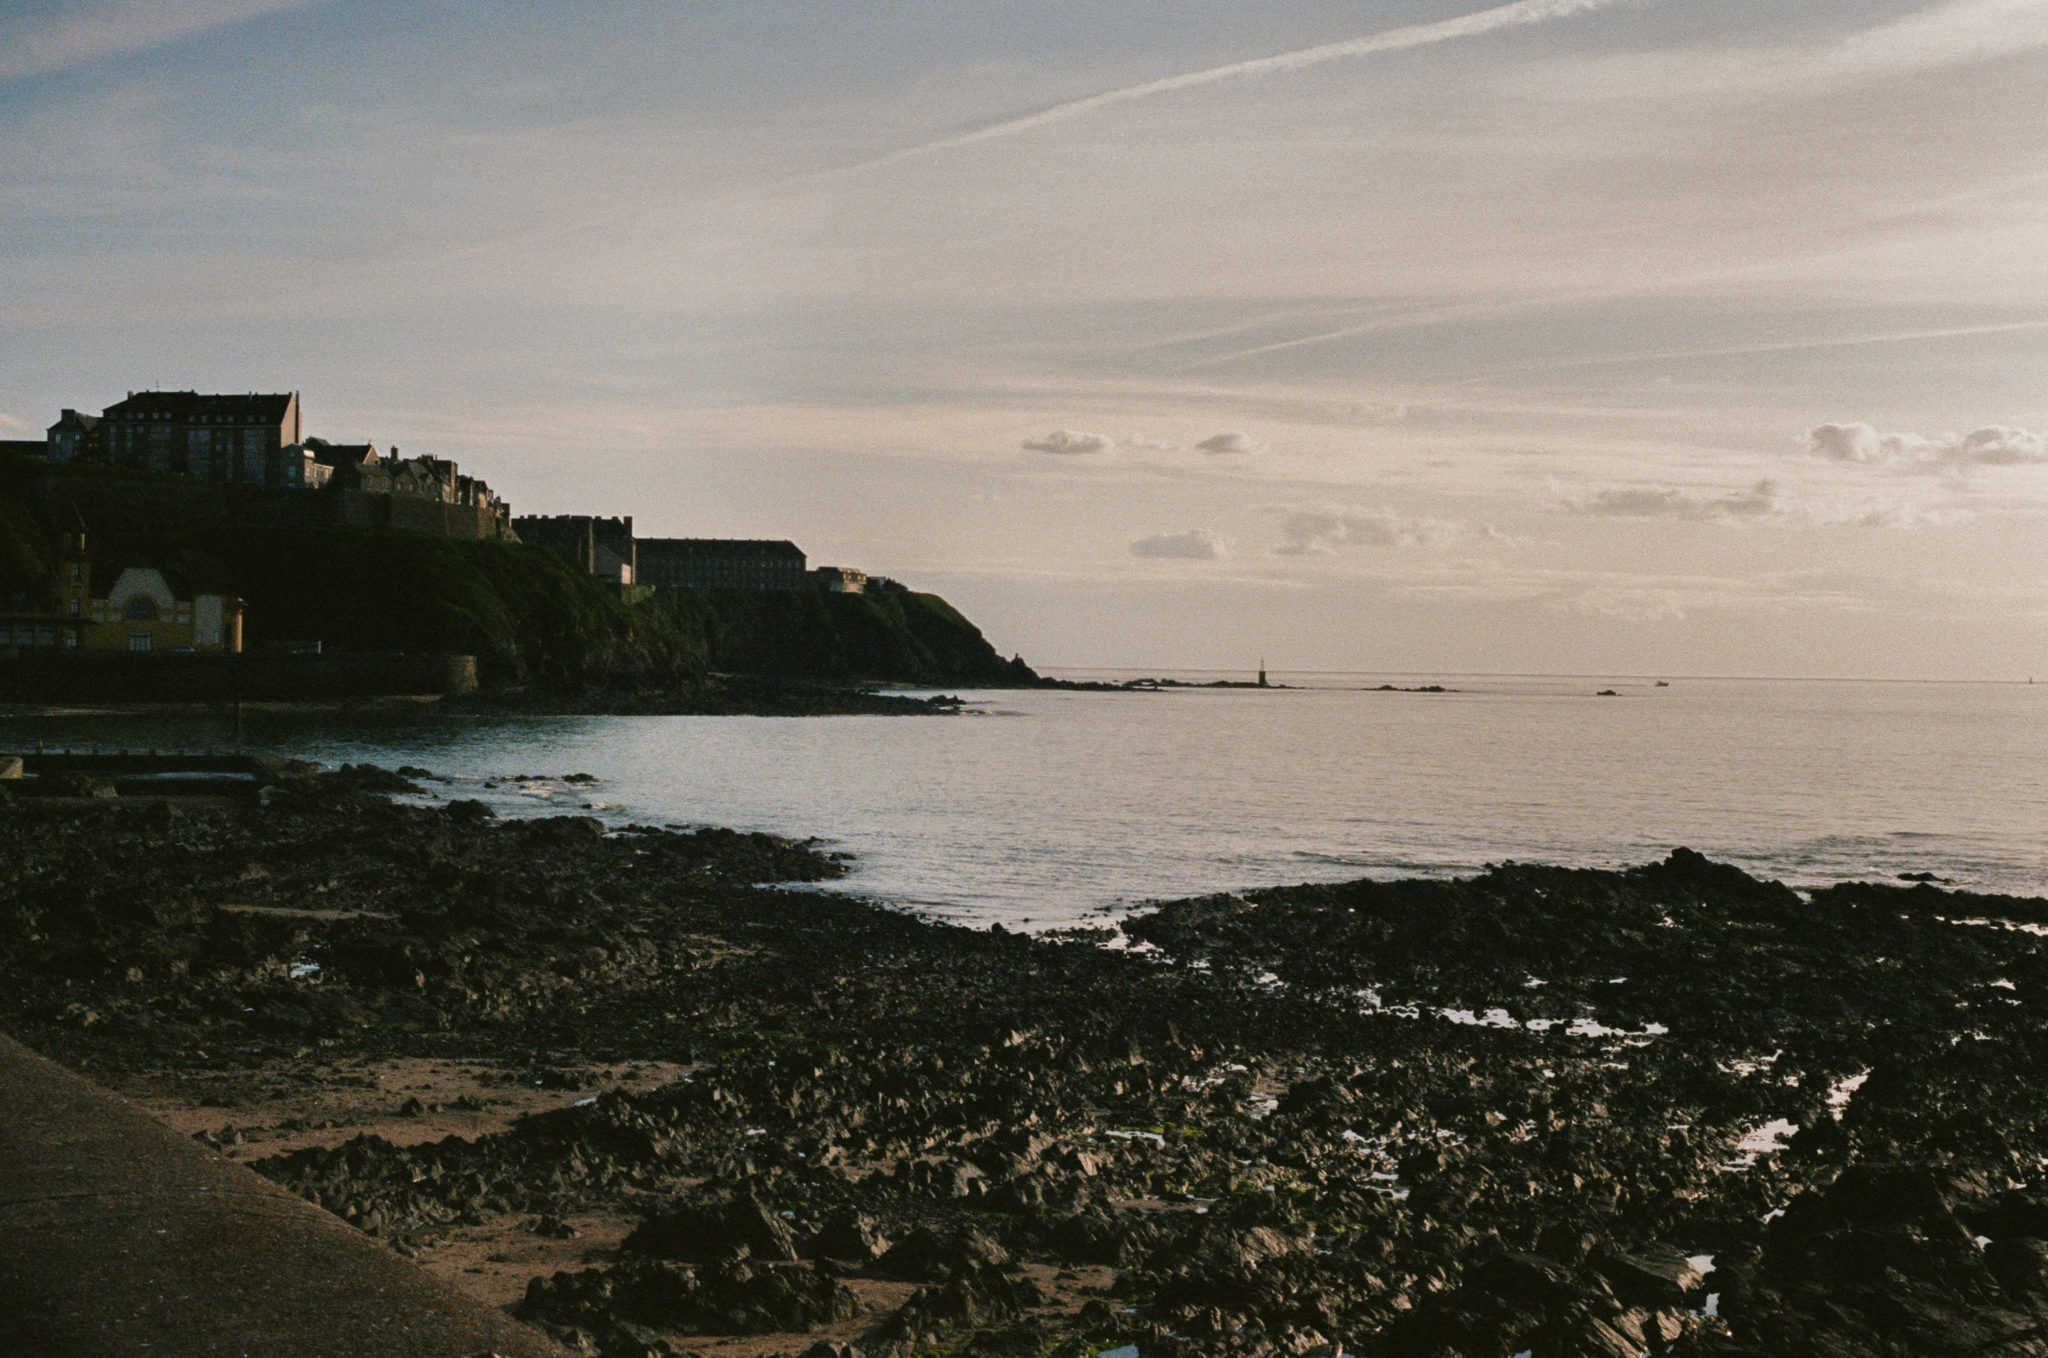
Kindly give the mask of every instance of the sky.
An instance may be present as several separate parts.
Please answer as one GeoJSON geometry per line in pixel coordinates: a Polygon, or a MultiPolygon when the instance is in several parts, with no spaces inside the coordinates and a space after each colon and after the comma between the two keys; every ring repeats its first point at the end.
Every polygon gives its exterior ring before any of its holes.
{"type": "Polygon", "coordinates": [[[94,411],[140,388],[301,391],[308,433],[454,458],[525,513],[631,514],[640,535],[791,537],[811,556],[946,594],[1002,648],[1044,667],[1237,669],[2021,679],[2048,670],[2048,0],[1264,0],[925,0],[460,4],[419,0],[0,0],[0,437],[37,437],[65,406],[94,411]]]}

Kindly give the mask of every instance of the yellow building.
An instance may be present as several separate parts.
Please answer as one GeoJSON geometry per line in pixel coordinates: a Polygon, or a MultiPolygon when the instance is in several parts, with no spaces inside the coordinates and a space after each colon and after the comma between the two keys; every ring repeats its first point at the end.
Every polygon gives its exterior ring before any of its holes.
{"type": "Polygon", "coordinates": [[[241,650],[243,601],[226,594],[193,590],[176,573],[153,567],[132,566],[120,569],[104,596],[90,599],[90,626],[83,630],[83,646],[89,650],[117,650],[133,652],[191,651],[236,653],[241,650]]]}
{"type": "Polygon", "coordinates": [[[13,609],[0,608],[0,655],[54,650],[83,651],[238,653],[242,648],[243,601],[222,591],[203,587],[179,569],[140,565],[117,567],[90,559],[83,533],[66,533],[55,571],[46,589],[12,600],[13,609]]]}

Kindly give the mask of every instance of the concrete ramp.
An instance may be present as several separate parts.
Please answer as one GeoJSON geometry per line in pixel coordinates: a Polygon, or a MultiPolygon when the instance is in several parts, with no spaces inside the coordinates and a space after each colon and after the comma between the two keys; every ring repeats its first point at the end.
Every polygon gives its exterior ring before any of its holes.
{"type": "Polygon", "coordinates": [[[554,1342],[441,1282],[312,1204],[189,1141],[96,1085],[0,1036],[0,1352],[45,1358],[354,1358],[567,1358],[554,1342]]]}

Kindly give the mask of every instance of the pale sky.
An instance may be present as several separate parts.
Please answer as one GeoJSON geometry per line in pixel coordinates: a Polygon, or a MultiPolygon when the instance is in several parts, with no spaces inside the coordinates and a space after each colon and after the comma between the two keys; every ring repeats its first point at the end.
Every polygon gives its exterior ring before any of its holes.
{"type": "Polygon", "coordinates": [[[643,535],[789,536],[821,563],[854,565],[948,595],[1001,646],[1041,665],[1316,669],[2021,678],[2048,665],[2048,0],[1293,0],[443,3],[261,0],[0,0],[0,437],[36,437],[65,405],[94,411],[140,387],[301,390],[309,432],[455,458],[526,512],[632,514],[643,535]]]}

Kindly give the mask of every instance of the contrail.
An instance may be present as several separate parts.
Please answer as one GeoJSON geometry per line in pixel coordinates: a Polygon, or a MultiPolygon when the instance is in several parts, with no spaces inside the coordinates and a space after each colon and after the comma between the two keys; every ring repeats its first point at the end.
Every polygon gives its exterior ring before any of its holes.
{"type": "MultiPolygon", "coordinates": [[[[1519,0],[1453,19],[1380,32],[1364,37],[1194,71],[1082,97],[982,127],[879,154],[862,161],[795,174],[731,196],[745,199],[846,178],[951,150],[1003,138],[1093,112],[1189,88],[1300,70],[1335,61],[1411,49],[1513,27],[1526,26],[1617,5],[1628,0],[1519,0]]],[[[666,197],[645,197],[616,203],[594,214],[478,241],[435,254],[420,263],[448,263],[513,246],[540,244],[574,235],[645,210],[666,197]]]]}
{"type": "Polygon", "coordinates": [[[818,171],[784,182],[815,182],[863,173],[914,159],[1018,134],[1099,110],[1205,85],[1291,72],[1331,62],[1416,48],[1513,27],[1526,26],[1615,5],[1624,0],[1519,0],[1454,19],[1390,30],[1364,37],[1184,73],[1086,96],[973,130],[898,149],[860,162],[818,171]]]}

